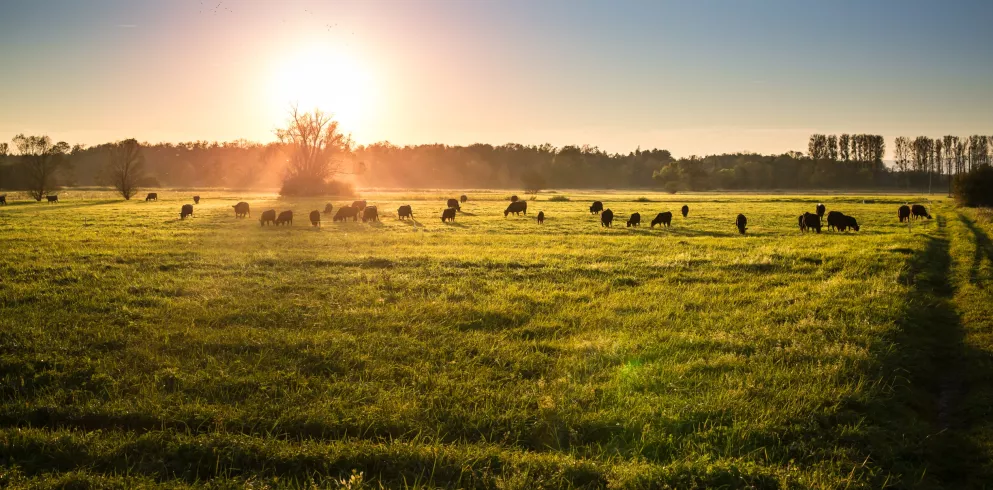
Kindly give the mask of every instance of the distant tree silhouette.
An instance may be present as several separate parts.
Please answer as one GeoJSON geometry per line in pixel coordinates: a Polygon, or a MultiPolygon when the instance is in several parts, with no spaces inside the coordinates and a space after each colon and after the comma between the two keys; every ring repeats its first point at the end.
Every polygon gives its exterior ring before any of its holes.
{"type": "Polygon", "coordinates": [[[107,145],[107,176],[111,184],[125,200],[130,200],[139,190],[139,185],[144,177],[144,159],[141,152],[141,145],[134,139],[128,139],[119,142],[107,145]]]}
{"type": "Polygon", "coordinates": [[[536,170],[528,170],[522,175],[521,180],[524,189],[526,193],[535,196],[548,185],[544,176],[536,170]]]}
{"type": "Polygon", "coordinates": [[[337,175],[344,173],[342,169],[346,157],[350,155],[352,144],[351,138],[340,131],[338,122],[330,115],[316,108],[311,112],[300,112],[295,106],[291,111],[286,128],[277,130],[277,136],[287,155],[288,163],[281,193],[285,195],[319,195],[335,193],[336,188],[332,182],[337,175]]]}
{"type": "Polygon", "coordinates": [[[27,136],[18,133],[12,140],[18,151],[22,170],[28,194],[37,201],[41,201],[49,192],[55,189],[57,173],[68,164],[69,143],[61,141],[53,144],[49,136],[27,136]]]}

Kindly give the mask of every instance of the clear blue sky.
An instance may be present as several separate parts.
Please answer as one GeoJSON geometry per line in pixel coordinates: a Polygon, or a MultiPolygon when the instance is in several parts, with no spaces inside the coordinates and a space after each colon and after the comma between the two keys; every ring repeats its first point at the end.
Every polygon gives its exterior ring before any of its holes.
{"type": "Polygon", "coordinates": [[[610,151],[627,151],[637,146],[669,148],[679,155],[745,150],[768,152],[805,149],[809,133],[871,132],[885,135],[889,147],[894,136],[993,134],[993,1],[643,1],[337,1],[293,0],[282,2],[235,0],[1,0],[0,15],[0,141],[21,132],[49,134],[69,142],[91,144],[132,137],[142,140],[270,140],[289,103],[317,104],[338,114],[360,143],[388,140],[398,143],[590,143],[610,151]]]}

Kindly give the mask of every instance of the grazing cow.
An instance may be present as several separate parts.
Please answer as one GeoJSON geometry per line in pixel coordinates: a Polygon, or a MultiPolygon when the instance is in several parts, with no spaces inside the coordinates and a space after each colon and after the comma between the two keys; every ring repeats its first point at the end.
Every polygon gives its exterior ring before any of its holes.
{"type": "Polygon", "coordinates": [[[279,214],[275,221],[274,225],[281,225],[286,224],[291,226],[293,221],[293,212],[290,210],[284,211],[279,214]]]}
{"type": "Polygon", "coordinates": [[[640,218],[640,213],[635,212],[630,216],[628,221],[626,222],[627,227],[636,226],[640,226],[641,216],[640,218]]]}
{"type": "Polygon", "coordinates": [[[683,205],[681,209],[681,213],[684,218],[686,218],[688,214],[689,210],[689,209],[688,205],[683,205]]]}
{"type": "Polygon", "coordinates": [[[188,216],[193,216],[194,212],[193,205],[189,204],[184,204],[183,206],[182,204],[180,215],[181,219],[185,219],[188,216]]]}
{"type": "Polygon", "coordinates": [[[736,219],[735,224],[739,232],[744,235],[747,229],[747,218],[743,214],[739,214],[736,219]]]}
{"type": "Polygon", "coordinates": [[[802,232],[806,232],[806,226],[804,218],[804,215],[799,215],[798,217],[798,221],[799,227],[802,232]]]}
{"type": "Polygon", "coordinates": [[[351,206],[353,208],[358,209],[356,210],[361,211],[367,206],[367,202],[364,200],[357,200],[359,201],[354,201],[351,206]]]}
{"type": "Polygon", "coordinates": [[[412,208],[410,205],[403,205],[398,208],[398,217],[402,220],[409,217],[409,218],[413,219],[412,208]]]}
{"type": "Polygon", "coordinates": [[[826,211],[826,208],[824,204],[820,203],[816,205],[815,210],[816,214],[819,218],[823,218],[826,211]]]}
{"type": "Polygon", "coordinates": [[[590,209],[591,214],[598,214],[603,211],[603,203],[600,201],[594,201],[590,207],[589,209],[590,209]]]}
{"type": "Polygon", "coordinates": [[[519,199],[517,195],[513,195],[510,197],[510,201],[513,202],[517,202],[519,199]]]}
{"type": "Polygon", "coordinates": [[[2,195],[0,195],[0,205],[6,205],[7,203],[6,198],[6,194],[2,195]]]}
{"type": "Polygon", "coordinates": [[[270,224],[274,224],[276,219],[276,211],[271,209],[270,210],[264,211],[261,216],[260,221],[260,225],[265,226],[263,225],[270,224]]]}
{"type": "Polygon", "coordinates": [[[468,199],[468,197],[464,194],[460,196],[460,202],[462,203],[466,203],[468,199]]]}
{"type": "Polygon", "coordinates": [[[537,215],[537,222],[539,225],[543,224],[544,220],[544,216],[545,218],[543,211],[539,211],[539,212],[537,215]]]}
{"type": "Polygon", "coordinates": [[[902,205],[898,210],[898,216],[900,222],[909,221],[911,214],[911,208],[906,205],[902,205]]]}
{"type": "Polygon", "coordinates": [[[443,211],[441,219],[443,223],[447,221],[454,222],[455,220],[456,212],[455,208],[448,208],[443,211]]]}
{"type": "Polygon", "coordinates": [[[609,208],[601,212],[601,227],[609,227],[612,225],[613,217],[613,212],[609,208]]]}
{"type": "Polygon", "coordinates": [[[59,201],[58,195],[51,196],[53,195],[49,195],[47,196],[46,196],[48,203],[58,203],[59,201]]]}
{"type": "Polygon", "coordinates": [[[914,204],[911,208],[912,217],[915,219],[921,218],[932,219],[932,216],[928,212],[925,206],[918,204],[914,204]]]}
{"type": "Polygon", "coordinates": [[[331,213],[333,209],[333,205],[330,203],[326,203],[323,213],[327,214],[331,213]]]}
{"type": "Polygon", "coordinates": [[[358,220],[358,214],[359,210],[356,208],[348,206],[340,207],[333,218],[333,222],[343,221],[347,221],[348,218],[352,218],[354,222],[358,220]]]}
{"type": "Polygon", "coordinates": [[[199,204],[200,200],[200,196],[196,195],[198,196],[193,196],[193,199],[195,204],[199,204]]]}
{"type": "Polygon", "coordinates": [[[459,201],[453,198],[451,198],[447,200],[447,207],[457,209],[455,210],[460,211],[460,206],[459,201]]]}
{"type": "Polygon", "coordinates": [[[375,222],[378,221],[378,210],[376,206],[368,206],[363,210],[362,221],[364,222],[371,221],[375,222]]]}
{"type": "Polygon", "coordinates": [[[312,226],[316,227],[320,226],[321,220],[321,214],[319,211],[315,210],[310,213],[310,220],[312,224],[312,226]]]}
{"type": "Polygon", "coordinates": [[[246,202],[240,202],[233,206],[234,210],[237,218],[243,218],[250,215],[250,205],[246,202]]]}
{"type": "Polygon", "coordinates": [[[827,220],[829,227],[838,231],[846,231],[850,228],[857,232],[860,228],[855,217],[847,216],[840,212],[836,211],[832,211],[828,213],[827,220]]]}
{"type": "Polygon", "coordinates": [[[671,225],[672,213],[670,212],[664,212],[662,213],[658,213],[656,217],[652,221],[650,226],[653,227],[657,225],[668,227],[671,225]]]}
{"type": "Polygon", "coordinates": [[[527,208],[527,201],[516,201],[511,203],[506,209],[504,214],[506,218],[511,212],[518,216],[521,212],[526,216],[527,208]]]}
{"type": "Polygon", "coordinates": [[[158,199],[157,193],[148,193],[145,199],[146,202],[151,201],[157,201],[157,197],[158,199]]]}
{"type": "Polygon", "coordinates": [[[821,229],[820,217],[815,214],[805,212],[801,217],[803,225],[801,228],[802,231],[813,230],[817,233],[820,233],[821,229]]]}

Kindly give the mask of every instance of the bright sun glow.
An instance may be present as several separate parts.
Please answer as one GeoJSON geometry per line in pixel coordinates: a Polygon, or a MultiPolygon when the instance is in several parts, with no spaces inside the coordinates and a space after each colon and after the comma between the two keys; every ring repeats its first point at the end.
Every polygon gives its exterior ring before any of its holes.
{"type": "Polygon", "coordinates": [[[291,105],[296,105],[302,110],[320,109],[333,114],[345,131],[354,131],[360,128],[372,110],[372,79],[359,60],[329,46],[314,45],[291,54],[276,64],[271,91],[274,101],[281,109],[283,116],[291,105]]]}

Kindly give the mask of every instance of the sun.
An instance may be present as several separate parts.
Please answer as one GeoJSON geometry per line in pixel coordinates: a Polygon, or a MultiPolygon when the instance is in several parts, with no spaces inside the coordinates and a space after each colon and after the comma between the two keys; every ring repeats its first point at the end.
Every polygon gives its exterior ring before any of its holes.
{"type": "Polygon", "coordinates": [[[326,45],[315,44],[301,49],[281,59],[275,66],[271,91],[274,103],[284,112],[288,107],[295,106],[305,111],[317,108],[334,115],[343,128],[352,131],[361,126],[372,109],[372,80],[367,70],[359,60],[345,52],[326,45]]]}

